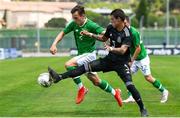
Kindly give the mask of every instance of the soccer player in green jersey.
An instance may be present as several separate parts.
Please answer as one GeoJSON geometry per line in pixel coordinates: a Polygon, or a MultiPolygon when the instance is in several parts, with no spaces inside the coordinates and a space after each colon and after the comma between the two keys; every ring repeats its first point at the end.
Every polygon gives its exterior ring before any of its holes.
{"type": "MultiPolygon", "coordinates": [[[[71,59],[65,63],[65,66],[68,71],[76,69],[79,66],[81,66],[94,60],[96,60],[95,45],[96,39],[86,36],[82,35],[81,32],[81,31],[86,30],[90,32],[92,32],[96,34],[100,34],[104,32],[104,29],[89,19],[85,16],[85,11],[83,6],[76,5],[71,11],[73,20],[65,27],[63,31],[59,33],[59,34],[54,41],[50,49],[50,51],[53,55],[57,52],[57,48],[56,46],[60,40],[61,41],[63,39],[64,35],[68,34],[68,33],[73,31],[74,32],[74,36],[78,52],[78,56],[75,57],[71,59]]],[[[87,78],[90,79],[93,83],[95,85],[99,87],[103,90],[107,92],[112,94],[115,98],[120,106],[122,105],[122,100],[120,96],[120,91],[121,90],[112,88],[106,81],[100,79],[97,74],[96,72],[90,72],[86,73],[87,78]]],[[[88,92],[88,89],[83,85],[81,81],[80,76],[76,77],[73,78],[73,79],[75,83],[78,87],[78,94],[76,99],[76,103],[78,104],[82,102],[86,93],[88,92]]]]}
{"type": "MultiPolygon", "coordinates": [[[[130,49],[131,55],[131,61],[129,65],[131,66],[131,70],[132,74],[134,74],[140,69],[144,76],[147,81],[149,82],[162,93],[161,101],[159,102],[164,103],[168,100],[168,90],[162,85],[160,81],[155,79],[151,74],[150,65],[150,60],[145,48],[143,42],[140,37],[140,34],[134,27],[130,26],[130,22],[128,17],[126,17],[125,23],[130,29],[130,30],[132,37],[132,45],[130,49]]],[[[128,92],[129,97],[126,100],[122,101],[126,103],[131,102],[135,102],[135,101],[132,96],[130,92],[128,92]]]]}

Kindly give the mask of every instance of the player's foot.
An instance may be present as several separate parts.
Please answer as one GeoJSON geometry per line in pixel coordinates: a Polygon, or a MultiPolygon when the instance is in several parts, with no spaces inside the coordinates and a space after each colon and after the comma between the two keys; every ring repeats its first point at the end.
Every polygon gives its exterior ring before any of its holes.
{"type": "Polygon", "coordinates": [[[131,94],[126,100],[123,100],[123,103],[126,103],[135,102],[134,98],[133,98],[131,94]]]}
{"type": "Polygon", "coordinates": [[[52,68],[48,67],[48,71],[51,77],[50,80],[54,82],[52,83],[56,83],[60,81],[61,79],[61,78],[58,73],[53,70],[52,68]]]}
{"type": "Polygon", "coordinates": [[[121,95],[121,90],[119,89],[115,89],[115,93],[116,92],[114,96],[114,97],[118,103],[119,106],[121,107],[123,105],[121,95]]]}
{"type": "Polygon", "coordinates": [[[146,109],[142,109],[141,111],[140,109],[141,115],[141,117],[148,117],[148,113],[146,109]]]}
{"type": "Polygon", "coordinates": [[[167,102],[169,93],[168,90],[165,89],[162,94],[162,97],[160,102],[163,103],[167,102]]]}
{"type": "Polygon", "coordinates": [[[88,91],[88,89],[83,86],[84,87],[82,87],[78,90],[78,94],[76,100],[76,104],[80,104],[84,99],[84,98],[88,91]]]}

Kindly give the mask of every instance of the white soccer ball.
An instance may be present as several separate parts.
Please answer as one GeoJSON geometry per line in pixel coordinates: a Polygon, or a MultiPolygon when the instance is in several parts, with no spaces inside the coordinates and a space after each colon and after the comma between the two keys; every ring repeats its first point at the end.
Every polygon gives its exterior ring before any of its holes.
{"type": "Polygon", "coordinates": [[[38,80],[38,84],[39,84],[44,87],[50,87],[52,83],[50,80],[50,76],[49,73],[43,73],[39,75],[38,80]]]}

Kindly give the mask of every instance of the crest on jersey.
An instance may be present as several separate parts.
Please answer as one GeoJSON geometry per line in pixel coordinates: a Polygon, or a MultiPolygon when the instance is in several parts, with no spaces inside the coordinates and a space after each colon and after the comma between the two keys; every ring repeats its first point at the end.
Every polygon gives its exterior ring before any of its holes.
{"type": "Polygon", "coordinates": [[[119,43],[121,43],[121,38],[122,37],[118,36],[117,41],[119,43]]]}

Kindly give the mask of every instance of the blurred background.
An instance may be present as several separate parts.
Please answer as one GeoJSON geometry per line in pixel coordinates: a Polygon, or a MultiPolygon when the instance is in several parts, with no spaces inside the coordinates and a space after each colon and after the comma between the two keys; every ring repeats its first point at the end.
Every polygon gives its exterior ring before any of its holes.
{"type": "MultiPolygon", "coordinates": [[[[71,19],[71,15],[70,11],[75,5],[80,4],[85,6],[86,10],[87,17],[105,28],[109,22],[109,15],[113,9],[120,8],[124,10],[126,14],[130,17],[132,26],[136,27],[140,31],[142,39],[147,49],[149,54],[158,55],[176,55],[180,54],[180,1],[178,0],[0,0],[0,59],[13,58],[20,57],[43,56],[50,56],[49,49],[54,39],[58,34],[65,26],[71,19]]],[[[58,56],[73,55],[77,53],[75,47],[75,43],[73,33],[68,34],[58,46],[59,51],[58,56]]],[[[103,45],[99,42],[97,42],[97,54],[101,55],[105,54],[103,51],[103,45]]]]}
{"type": "MultiPolygon", "coordinates": [[[[71,19],[71,9],[78,4],[85,6],[87,17],[105,28],[109,23],[109,15],[114,8],[121,8],[130,17],[131,25],[137,28],[146,47],[151,60],[151,70],[156,79],[161,81],[163,84],[170,92],[168,102],[164,104],[160,103],[161,94],[146,81],[140,71],[133,77],[133,81],[141,94],[145,105],[148,110],[150,117],[180,117],[180,70],[178,66],[180,63],[180,0],[30,0],[0,0],[0,116],[3,117],[84,117],[140,117],[139,110],[136,104],[126,104],[120,109],[113,97],[103,92],[92,84],[85,76],[81,76],[83,84],[90,90],[86,97],[84,102],[79,105],[75,105],[75,101],[77,90],[76,86],[71,79],[63,81],[56,85],[53,85],[49,88],[44,88],[37,84],[37,79],[40,73],[47,72],[47,67],[50,66],[58,72],[62,72],[66,71],[64,65],[72,56],[77,54],[73,32],[65,36],[63,40],[58,45],[58,54],[54,57],[49,53],[49,49],[54,39],[58,34],[66,25],[71,19]]],[[[127,98],[126,88],[123,83],[119,78],[116,73],[112,72],[108,73],[104,73],[98,72],[99,77],[107,81],[115,88],[120,88],[122,91],[122,97],[123,99],[127,98]]],[[[102,56],[107,54],[103,47],[103,43],[98,41],[97,42],[97,55],[102,56]]]]}

